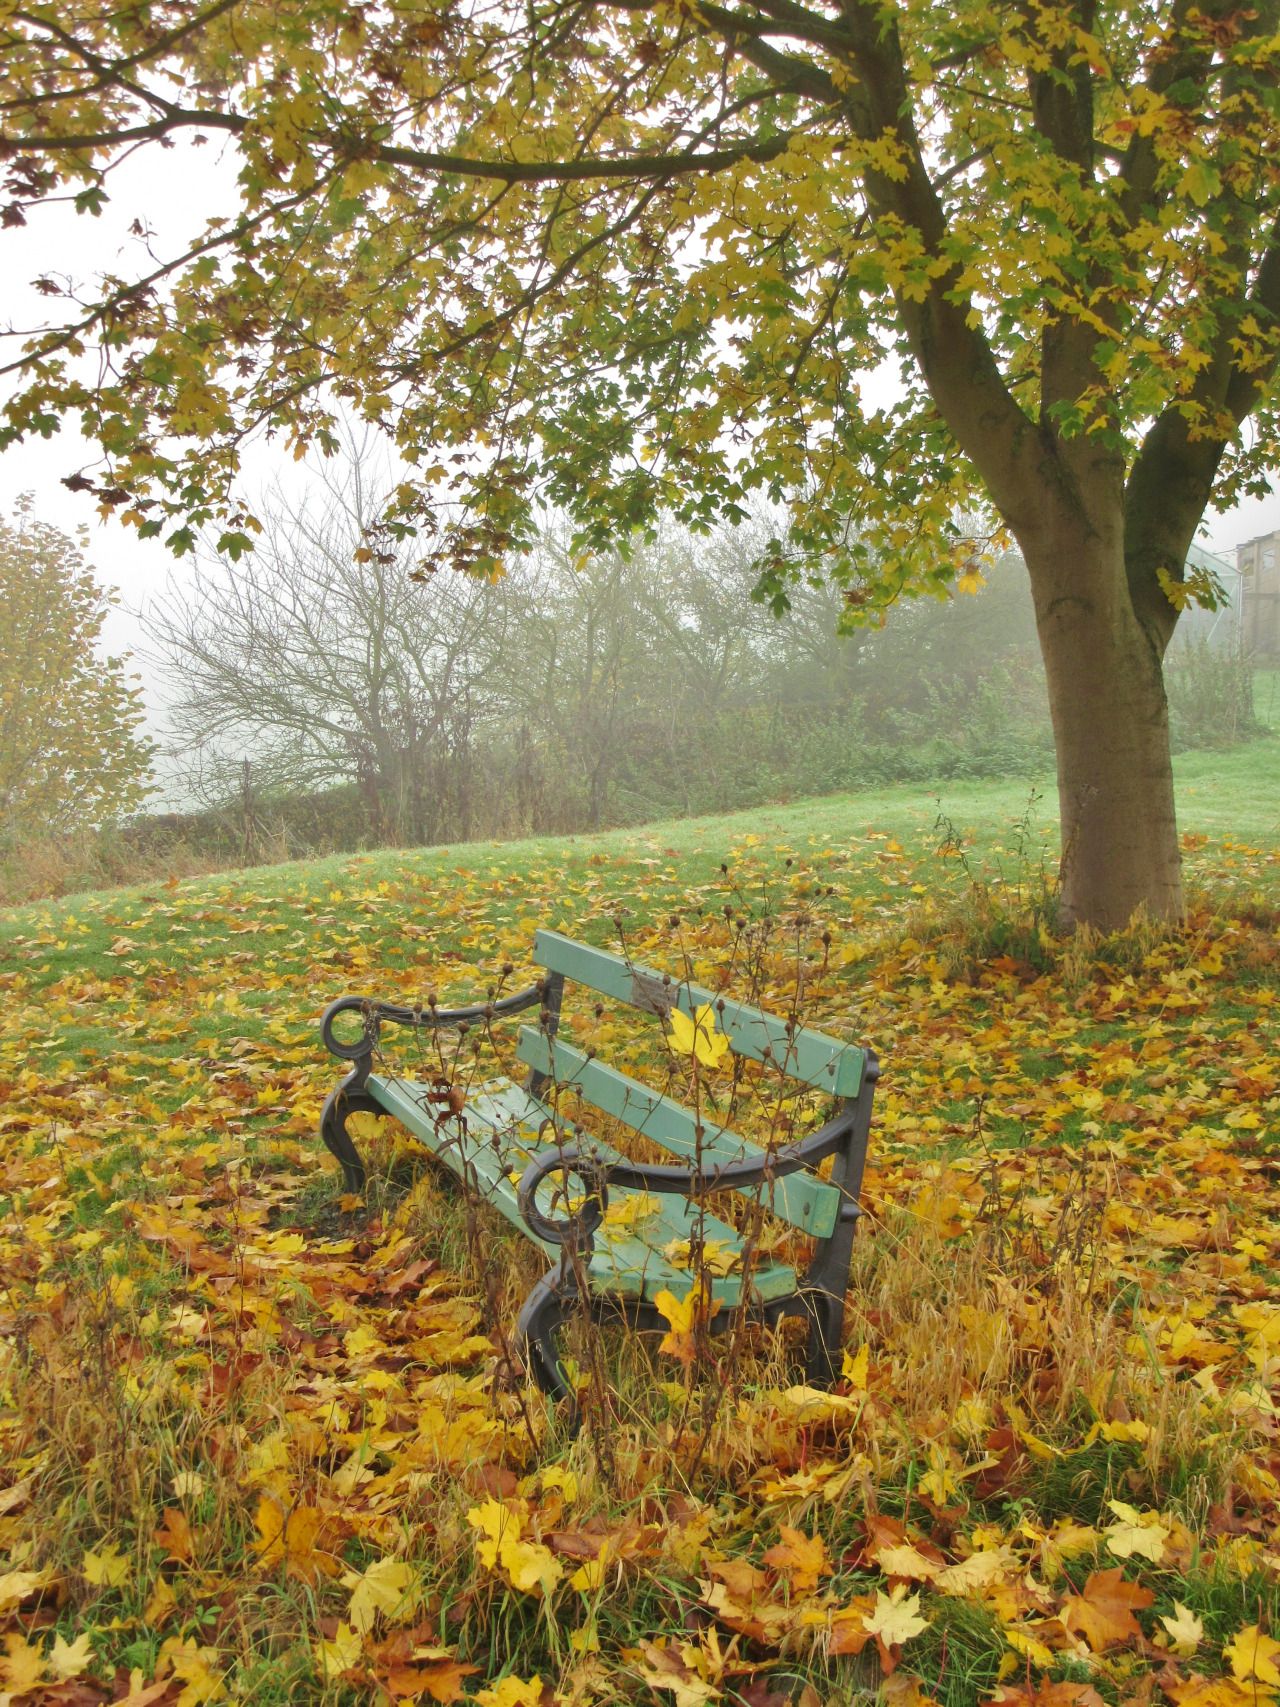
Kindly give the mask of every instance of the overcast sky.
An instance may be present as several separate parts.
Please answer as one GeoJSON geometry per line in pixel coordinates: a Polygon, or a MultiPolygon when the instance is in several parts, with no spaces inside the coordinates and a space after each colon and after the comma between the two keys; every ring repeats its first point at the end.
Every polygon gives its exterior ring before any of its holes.
{"type": "MultiPolygon", "coordinates": [[[[109,204],[100,218],[77,216],[67,205],[34,210],[27,228],[0,232],[3,286],[0,325],[25,328],[42,323],[51,304],[30,288],[30,280],[43,273],[83,279],[105,270],[129,276],[149,264],[144,245],[128,231],[132,221],[139,218],[151,229],[147,241],[153,253],[168,258],[202,230],[206,220],[234,205],[234,151],[215,143],[199,149],[183,143],[165,152],[146,150],[111,176],[109,204]]],[[[80,436],[65,430],[58,438],[19,445],[0,455],[0,508],[9,513],[19,493],[31,491],[39,517],[72,532],[81,522],[90,528],[90,558],[103,582],[120,590],[123,607],[110,618],[109,644],[114,651],[132,650],[141,638],[134,613],[164,590],[168,577],[186,572],[159,541],[139,541],[132,530],[114,521],[100,522],[90,496],[67,492],[60,480],[95,457],[80,436]]],[[[1204,545],[1230,558],[1239,543],[1280,528],[1280,495],[1249,501],[1225,515],[1210,515],[1201,537],[1204,545]]],[[[255,450],[244,489],[251,503],[277,477],[285,477],[292,493],[305,486],[308,473],[264,443],[255,450]]],[[[7,338],[2,346],[8,358],[14,346],[7,338]]]]}

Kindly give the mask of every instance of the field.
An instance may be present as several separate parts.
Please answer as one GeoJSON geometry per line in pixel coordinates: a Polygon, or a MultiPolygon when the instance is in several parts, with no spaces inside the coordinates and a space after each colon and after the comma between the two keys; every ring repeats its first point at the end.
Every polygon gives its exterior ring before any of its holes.
{"type": "MultiPolygon", "coordinates": [[[[0,1702],[477,1701],[487,1707],[618,1701],[812,1707],[855,1700],[1016,1707],[1258,1707],[1280,1694],[1280,1025],[1280,741],[1180,760],[1178,785],[1192,907],[1185,932],[1062,942],[1054,935],[1052,802],[1017,785],[949,786],[940,802],[902,789],[571,840],[340,858],[32,905],[2,919],[0,1360],[0,1702]],[[802,998],[805,1022],[872,1043],[884,1062],[841,1381],[830,1397],[802,1387],[785,1345],[750,1341],[714,1370],[605,1334],[612,1414],[592,1407],[576,1442],[536,1397],[500,1377],[516,1303],[541,1265],[383,1132],[366,1201],[348,1198],[314,1127],[336,1070],[316,1039],[321,1008],[342,991],[445,1000],[525,978],[536,925],[618,945],[653,967],[750,968],[766,1007],[802,998]]],[[[577,1041],[645,1057],[626,1022],[581,1002],[568,1021],[577,1041]]],[[[470,1038],[450,1062],[470,1074],[489,1043],[470,1038]]]]}

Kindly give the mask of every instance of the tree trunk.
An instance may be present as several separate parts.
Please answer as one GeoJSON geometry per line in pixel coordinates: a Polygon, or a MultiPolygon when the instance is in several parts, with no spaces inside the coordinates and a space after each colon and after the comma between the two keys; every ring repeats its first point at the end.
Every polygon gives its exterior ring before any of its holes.
{"type": "Polygon", "coordinates": [[[1033,590],[1056,745],[1062,843],[1061,894],[1064,923],[1108,931],[1123,928],[1139,911],[1159,921],[1182,917],[1181,860],[1176,826],[1167,703],[1162,670],[1163,645],[1137,619],[1129,593],[1121,531],[1106,539],[1083,528],[1068,538],[1061,527],[1023,543],[1033,590]]]}

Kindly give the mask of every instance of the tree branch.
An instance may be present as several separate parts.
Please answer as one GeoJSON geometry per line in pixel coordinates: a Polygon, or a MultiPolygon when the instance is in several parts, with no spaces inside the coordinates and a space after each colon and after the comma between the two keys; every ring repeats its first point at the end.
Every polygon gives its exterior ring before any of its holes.
{"type": "MultiPolygon", "coordinates": [[[[1028,483],[1028,444],[1035,430],[1004,381],[969,294],[958,288],[960,266],[953,262],[929,281],[923,301],[897,290],[897,307],[913,353],[941,416],[1013,527],[1035,525],[1038,500],[1028,483]]],[[[942,202],[927,168],[913,117],[913,108],[898,29],[874,0],[848,0],[845,16],[852,59],[861,79],[855,98],[845,102],[856,131],[865,142],[878,141],[887,133],[896,139],[906,168],[899,178],[869,166],[866,175],[867,200],[876,216],[896,218],[917,232],[930,258],[943,258],[947,228],[942,202]]]]}
{"type": "MultiPolygon", "coordinates": [[[[1150,429],[1134,461],[1126,489],[1125,520],[1126,567],[1131,598],[1142,622],[1164,650],[1179,615],[1158,582],[1161,568],[1177,583],[1182,580],[1186,556],[1208,501],[1229,438],[1221,431],[1198,426],[1180,401],[1169,405],[1150,429]]],[[[1267,333],[1280,334],[1280,222],[1278,218],[1250,289],[1234,314],[1222,314],[1216,355],[1201,376],[1193,400],[1239,427],[1274,380],[1279,360],[1274,342],[1269,359],[1257,366],[1245,366],[1239,356],[1231,357],[1231,343],[1240,319],[1251,313],[1267,333]]]]}
{"type": "MultiPolygon", "coordinates": [[[[663,178],[723,170],[747,160],[766,162],[786,151],[794,132],[745,141],[735,146],[706,152],[686,151],[613,157],[599,156],[568,161],[524,162],[482,158],[375,142],[353,148],[350,140],[333,134],[311,138],[341,160],[362,158],[432,173],[508,184],[663,178]]],[[[175,108],[154,122],[108,131],[61,136],[0,134],[0,159],[26,153],[88,153],[139,140],[157,140],[186,129],[216,129],[240,136],[250,127],[244,115],[175,108]]]]}

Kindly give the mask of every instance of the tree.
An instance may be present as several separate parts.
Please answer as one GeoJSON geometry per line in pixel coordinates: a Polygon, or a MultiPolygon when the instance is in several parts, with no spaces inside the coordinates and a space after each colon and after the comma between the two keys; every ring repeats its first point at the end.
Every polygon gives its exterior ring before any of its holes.
{"type": "Polygon", "coordinates": [[[358,786],[369,835],[380,840],[416,843],[469,834],[468,758],[476,719],[498,669],[506,601],[477,581],[452,576],[412,580],[402,553],[365,544],[377,514],[377,499],[356,453],[345,481],[329,480],[326,503],[298,505],[278,495],[266,502],[259,548],[230,573],[225,562],[205,562],[188,584],[176,586],[147,612],[146,629],[172,685],[169,723],[177,749],[196,759],[217,797],[225,797],[233,770],[247,753],[265,786],[298,795],[346,782],[358,786]]]}
{"type": "MultiPolygon", "coordinates": [[[[789,527],[767,550],[762,590],[784,603],[789,577],[822,571],[843,583],[851,621],[967,573],[971,547],[954,518],[984,497],[1020,545],[1030,576],[1056,739],[1067,917],[1115,927],[1139,908],[1176,918],[1182,906],[1162,659],[1186,600],[1214,595],[1184,564],[1205,505],[1260,490],[1280,454],[1274,384],[1280,335],[1276,0],[993,0],[533,0],[524,8],[452,0],[361,7],[346,0],[229,0],[110,9],[72,1],[9,11],[0,25],[0,102],[13,225],[57,195],[99,212],[121,159],[184,135],[232,140],[241,204],[179,255],[156,260],[143,238],[134,272],[110,275],[25,342],[2,436],[52,431],[69,410],[103,446],[104,471],[71,479],[181,551],[212,515],[237,551],[253,530],[230,494],[246,438],[266,423],[293,444],[332,446],[340,409],[383,426],[417,471],[395,493],[387,525],[413,531],[445,494],[466,502],[453,560],[487,573],[530,531],[539,501],[562,504],[594,545],[672,512],[689,524],[740,518],[753,491],[789,506],[789,527]],[[864,381],[891,354],[902,370],[896,396],[878,401],[864,381]]],[[[72,287],[41,280],[52,302],[72,287]]]]}
{"type": "Polygon", "coordinates": [[[151,744],[139,734],[144,713],[138,689],[127,678],[122,658],[98,656],[98,641],[111,600],[97,585],[77,543],[53,527],[35,520],[25,499],[11,521],[0,517],[0,836],[12,843],[33,830],[63,832],[96,827],[105,819],[136,809],[149,791],[151,744]]]}
{"type": "MultiPolygon", "coordinates": [[[[553,522],[526,555],[514,561],[510,578],[511,626],[506,646],[509,718],[532,723],[533,755],[585,785],[585,796],[571,823],[598,829],[605,822],[610,794],[621,759],[636,737],[636,712],[644,684],[643,623],[633,562],[616,549],[575,560],[553,522]]],[[[574,807],[572,790],[562,785],[556,792],[566,806],[574,807]]]]}

